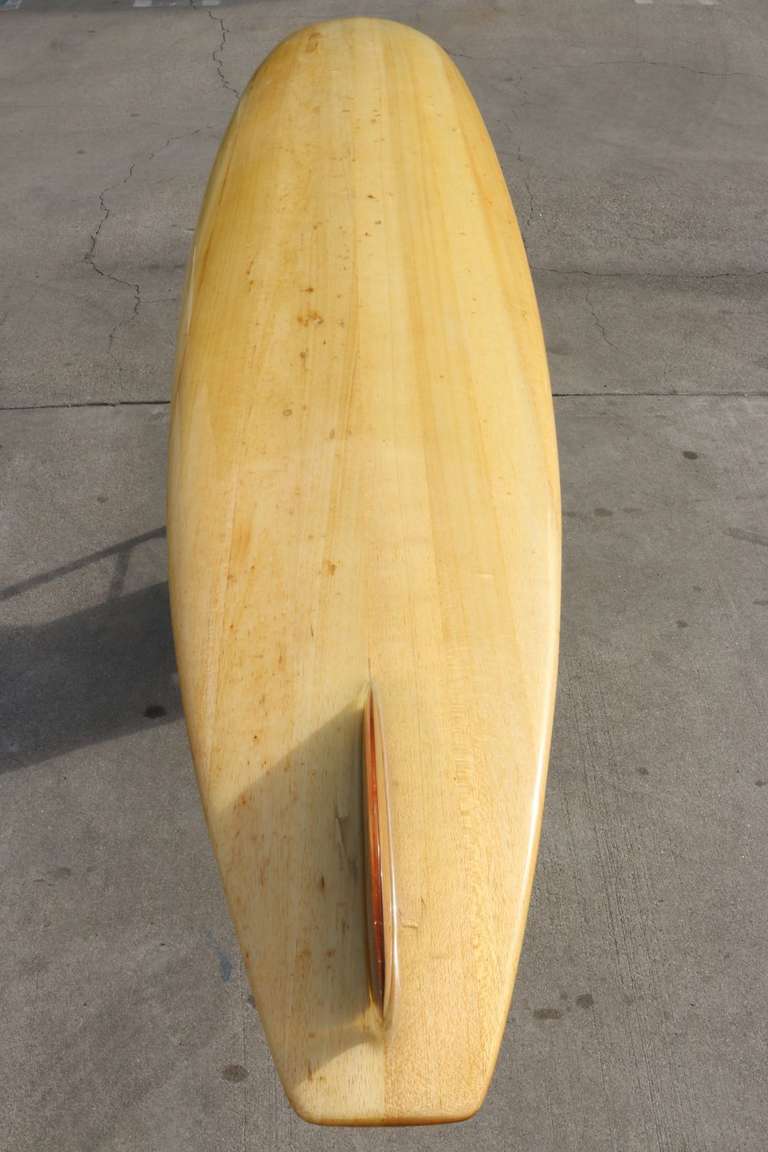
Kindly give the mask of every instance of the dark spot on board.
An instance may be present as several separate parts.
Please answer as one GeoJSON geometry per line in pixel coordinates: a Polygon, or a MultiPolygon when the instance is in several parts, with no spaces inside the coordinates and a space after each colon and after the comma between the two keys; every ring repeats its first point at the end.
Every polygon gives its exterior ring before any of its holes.
{"type": "Polygon", "coordinates": [[[589,993],[584,993],[577,996],[575,1001],[577,1006],[586,1010],[592,1008],[594,1004],[594,997],[589,993]]]}
{"type": "Polygon", "coordinates": [[[321,874],[320,877],[319,881],[319,885],[321,890],[325,890],[326,882],[325,883],[325,878],[323,874],[321,874]]]}
{"type": "Polygon", "coordinates": [[[698,453],[694,451],[690,450],[684,450],[683,455],[685,459],[692,460],[698,459],[698,453]]]}
{"type": "Polygon", "coordinates": [[[757,779],[755,782],[755,786],[758,787],[763,787],[768,783],[766,780],[762,779],[757,779]]]}
{"type": "Polygon", "coordinates": [[[326,573],[331,576],[335,574],[338,564],[330,560],[326,560],[324,563],[324,568],[326,573]]]}
{"type": "Polygon", "coordinates": [[[293,411],[290,407],[287,407],[283,409],[283,416],[285,417],[289,417],[292,415],[293,411]]]}
{"type": "Polygon", "coordinates": [[[758,606],[768,606],[768,598],[760,598],[753,600],[753,603],[758,606]]]}
{"type": "Polygon", "coordinates": [[[250,1007],[254,1009],[256,1008],[255,1001],[253,995],[249,993],[247,997],[247,1002],[250,1007]]]}
{"type": "Polygon", "coordinates": [[[224,983],[230,983],[233,971],[233,965],[231,960],[225,952],[219,950],[217,956],[221,978],[224,983]]]}
{"type": "Polygon", "coordinates": [[[222,1072],[222,1078],[229,1083],[243,1083],[248,1077],[248,1072],[246,1068],[239,1064],[230,1064],[225,1066],[222,1072]]]}
{"type": "Polygon", "coordinates": [[[57,880],[70,878],[72,875],[72,871],[69,867],[61,866],[51,870],[50,874],[53,879],[57,880]]]}
{"type": "Polygon", "coordinates": [[[148,704],[143,713],[146,718],[154,720],[166,716],[166,710],[162,705],[156,704],[148,704]]]}
{"type": "Polygon", "coordinates": [[[699,592],[703,590],[702,586],[695,583],[692,587],[694,591],[699,592]]]}
{"type": "Polygon", "coordinates": [[[688,622],[683,619],[679,619],[675,622],[678,629],[684,629],[688,627],[688,622]]]}
{"type": "Polygon", "coordinates": [[[83,149],[78,149],[77,152],[78,155],[83,155],[85,154],[85,150],[83,149]]]}
{"type": "Polygon", "coordinates": [[[649,770],[645,767],[639,767],[637,770],[637,774],[641,776],[648,776],[649,770]]]}
{"type": "Polygon", "coordinates": [[[593,510],[595,516],[602,517],[609,517],[613,515],[613,511],[609,509],[602,507],[595,507],[593,510]]]}
{"type": "Polygon", "coordinates": [[[562,1015],[561,1011],[557,1008],[545,1007],[547,1008],[534,1009],[533,1013],[534,1019],[545,1021],[561,1019],[562,1015]]]}
{"type": "Polygon", "coordinates": [[[107,502],[108,497],[104,495],[101,495],[97,496],[97,503],[103,504],[107,502]]]}

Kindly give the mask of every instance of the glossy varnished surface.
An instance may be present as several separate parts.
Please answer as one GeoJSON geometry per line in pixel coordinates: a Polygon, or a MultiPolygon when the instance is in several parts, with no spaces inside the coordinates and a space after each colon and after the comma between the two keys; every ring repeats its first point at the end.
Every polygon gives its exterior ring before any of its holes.
{"type": "Polygon", "coordinates": [[[395,1003],[399,987],[397,940],[398,936],[395,874],[391,843],[391,820],[386,747],[377,692],[372,684],[363,711],[363,807],[365,883],[369,977],[369,988],[384,1027],[391,1028],[394,1023],[395,1003]]]}
{"type": "Polygon", "coordinates": [[[544,349],[525,255],[504,181],[481,118],[456,68],[432,40],[395,23],[356,19],[316,25],[284,42],[258,71],[239,105],[214,167],[194,244],[180,334],[170,450],[168,521],[174,630],[186,717],[206,815],[259,1011],[286,1091],[303,1116],[327,1122],[435,1121],[462,1118],[479,1107],[492,1074],[521,945],[539,829],[554,695],[558,625],[560,529],[556,450],[544,349]],[[400,987],[395,1028],[382,1029],[368,991],[361,784],[362,715],[371,676],[384,712],[398,906],[400,987]]]}

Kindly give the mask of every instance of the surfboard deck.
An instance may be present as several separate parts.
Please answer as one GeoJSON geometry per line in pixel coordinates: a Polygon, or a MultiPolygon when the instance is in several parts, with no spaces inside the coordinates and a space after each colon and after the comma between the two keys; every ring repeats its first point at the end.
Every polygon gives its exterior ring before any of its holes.
{"type": "Polygon", "coordinates": [[[194,241],[180,326],[170,439],[168,525],[172,615],[184,708],[205,815],[256,1004],[285,1090],[297,1111],[310,1121],[357,1124],[443,1122],[469,1117],[484,1100],[504,1030],[525,923],[540,827],[556,680],[560,575],[559,482],[551,397],[537,307],[524,249],[505,182],[482,118],[458,70],[438,44],[403,24],[350,18],[304,28],[274,50],[244,92],[214,164],[194,241]],[[388,843],[397,895],[398,988],[391,1019],[384,1020],[369,986],[364,805],[376,779],[360,771],[371,682],[376,684],[387,763],[388,843]]]}

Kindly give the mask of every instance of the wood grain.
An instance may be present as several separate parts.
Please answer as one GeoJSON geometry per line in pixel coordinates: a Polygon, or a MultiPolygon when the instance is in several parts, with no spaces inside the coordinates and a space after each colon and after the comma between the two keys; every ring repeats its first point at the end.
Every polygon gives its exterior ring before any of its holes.
{"type": "Polygon", "coordinates": [[[206,817],[257,1005],[287,1095],[303,1117],[327,1123],[433,1122],[466,1118],[485,1097],[504,1026],[522,940],[540,825],[556,677],[560,568],[559,484],[550,391],[538,314],[523,246],[506,187],[483,121],[456,67],[434,41],[396,23],[359,18],[307,27],[279,46],[256,73],[238,106],[212,172],[193,247],[180,329],[170,444],[168,516],[172,611],[184,707],[206,817]],[[367,981],[361,780],[362,713],[371,678],[376,681],[386,724],[401,979],[396,1028],[381,1030],[367,981]]]}

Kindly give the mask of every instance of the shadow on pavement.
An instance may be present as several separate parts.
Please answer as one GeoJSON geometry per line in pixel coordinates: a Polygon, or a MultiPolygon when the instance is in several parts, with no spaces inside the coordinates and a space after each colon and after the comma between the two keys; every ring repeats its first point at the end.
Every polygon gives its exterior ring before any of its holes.
{"type": "Polygon", "coordinates": [[[170,621],[168,586],[165,580],[122,596],[121,591],[131,549],[146,540],[162,537],[166,530],[158,529],[0,591],[0,602],[111,555],[117,558],[108,600],[101,604],[40,625],[0,628],[0,651],[2,655],[2,681],[0,685],[0,773],[35,764],[71,750],[130,733],[145,726],[173,721],[182,715],[170,621]]]}

